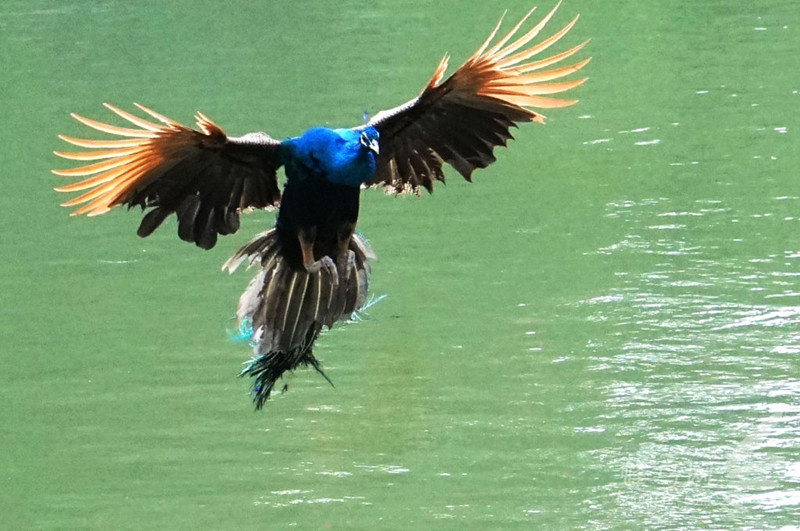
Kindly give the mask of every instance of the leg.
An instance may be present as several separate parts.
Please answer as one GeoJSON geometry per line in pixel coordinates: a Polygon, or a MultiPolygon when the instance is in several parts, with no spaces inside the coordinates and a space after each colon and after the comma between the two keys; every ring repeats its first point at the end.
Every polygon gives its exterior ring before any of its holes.
{"type": "Polygon", "coordinates": [[[323,269],[327,272],[333,281],[334,285],[338,284],[338,276],[336,266],[333,261],[329,256],[324,256],[321,260],[314,261],[313,247],[316,236],[316,226],[309,229],[300,228],[297,232],[302,254],[304,268],[310,273],[315,273],[323,269]]]}
{"type": "Polygon", "coordinates": [[[337,242],[338,246],[337,263],[337,267],[339,272],[343,273],[343,279],[348,279],[355,265],[355,253],[349,249],[349,244],[355,229],[355,224],[350,222],[344,222],[337,228],[337,242]]]}

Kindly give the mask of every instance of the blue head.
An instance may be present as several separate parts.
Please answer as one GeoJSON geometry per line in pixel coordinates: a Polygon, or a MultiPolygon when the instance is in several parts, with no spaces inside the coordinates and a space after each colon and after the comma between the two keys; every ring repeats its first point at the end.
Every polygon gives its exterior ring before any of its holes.
{"type": "Polygon", "coordinates": [[[309,171],[315,174],[320,174],[330,181],[339,184],[358,187],[373,177],[376,166],[376,158],[379,152],[379,133],[373,126],[366,126],[361,128],[351,129],[331,129],[323,127],[312,128],[299,137],[290,139],[286,143],[288,149],[287,172],[292,168],[298,171],[309,171]]]}
{"type": "Polygon", "coordinates": [[[372,126],[368,125],[360,130],[359,142],[362,149],[372,153],[374,158],[379,154],[379,132],[372,126]]]}

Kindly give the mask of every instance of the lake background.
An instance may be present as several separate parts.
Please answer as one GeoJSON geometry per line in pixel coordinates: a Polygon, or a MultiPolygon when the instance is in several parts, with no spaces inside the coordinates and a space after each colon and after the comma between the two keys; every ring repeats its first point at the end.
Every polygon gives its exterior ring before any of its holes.
{"type": "Polygon", "coordinates": [[[242,229],[206,253],[179,241],[172,221],[145,241],[134,236],[139,216],[118,210],[96,219],[70,218],[53,187],[65,181],[48,171],[63,164],[50,153],[65,147],[56,134],[87,135],[68,112],[105,120],[104,100],[130,110],[137,101],[186,124],[199,109],[233,135],[262,129],[281,139],[315,125],[350,126],[369,113],[404,102],[418,92],[446,51],[457,65],[480,44],[504,9],[513,23],[531,6],[525,1],[261,2],[160,2],[7,0],[0,5],[3,177],[0,276],[0,397],[0,514],[8,529],[496,528],[585,529],[795,528],[800,520],[800,141],[800,11],[792,0],[614,3],[567,0],[551,25],[551,33],[579,12],[582,17],[558,51],[590,37],[588,83],[573,92],[580,104],[548,112],[548,125],[526,124],[494,165],[465,184],[453,170],[431,197],[390,198],[375,190],[364,194],[359,225],[378,253],[371,290],[387,297],[368,311],[369,320],[337,327],[318,341],[318,352],[336,389],[310,370],[289,377],[289,391],[253,413],[246,381],[236,377],[249,349],[228,339],[237,299],[253,272],[223,275],[218,268],[241,243],[273,224],[273,213],[257,212],[242,218],[242,229]]]}

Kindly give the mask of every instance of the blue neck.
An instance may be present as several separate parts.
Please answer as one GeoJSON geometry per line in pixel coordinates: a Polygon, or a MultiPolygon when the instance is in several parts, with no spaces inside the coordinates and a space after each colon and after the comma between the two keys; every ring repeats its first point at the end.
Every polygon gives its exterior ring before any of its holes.
{"type": "Polygon", "coordinates": [[[317,127],[307,131],[300,136],[283,141],[287,177],[291,179],[303,175],[313,174],[324,178],[333,183],[356,187],[372,178],[376,168],[375,154],[359,141],[360,132],[356,130],[317,127]]]}

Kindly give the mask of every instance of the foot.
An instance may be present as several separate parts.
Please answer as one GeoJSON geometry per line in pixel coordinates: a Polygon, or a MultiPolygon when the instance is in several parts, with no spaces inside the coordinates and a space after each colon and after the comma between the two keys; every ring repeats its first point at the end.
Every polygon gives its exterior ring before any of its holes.
{"type": "Polygon", "coordinates": [[[330,257],[326,255],[309,266],[306,266],[306,270],[310,273],[316,273],[323,270],[329,275],[335,287],[338,285],[338,273],[336,265],[330,257]]]}

